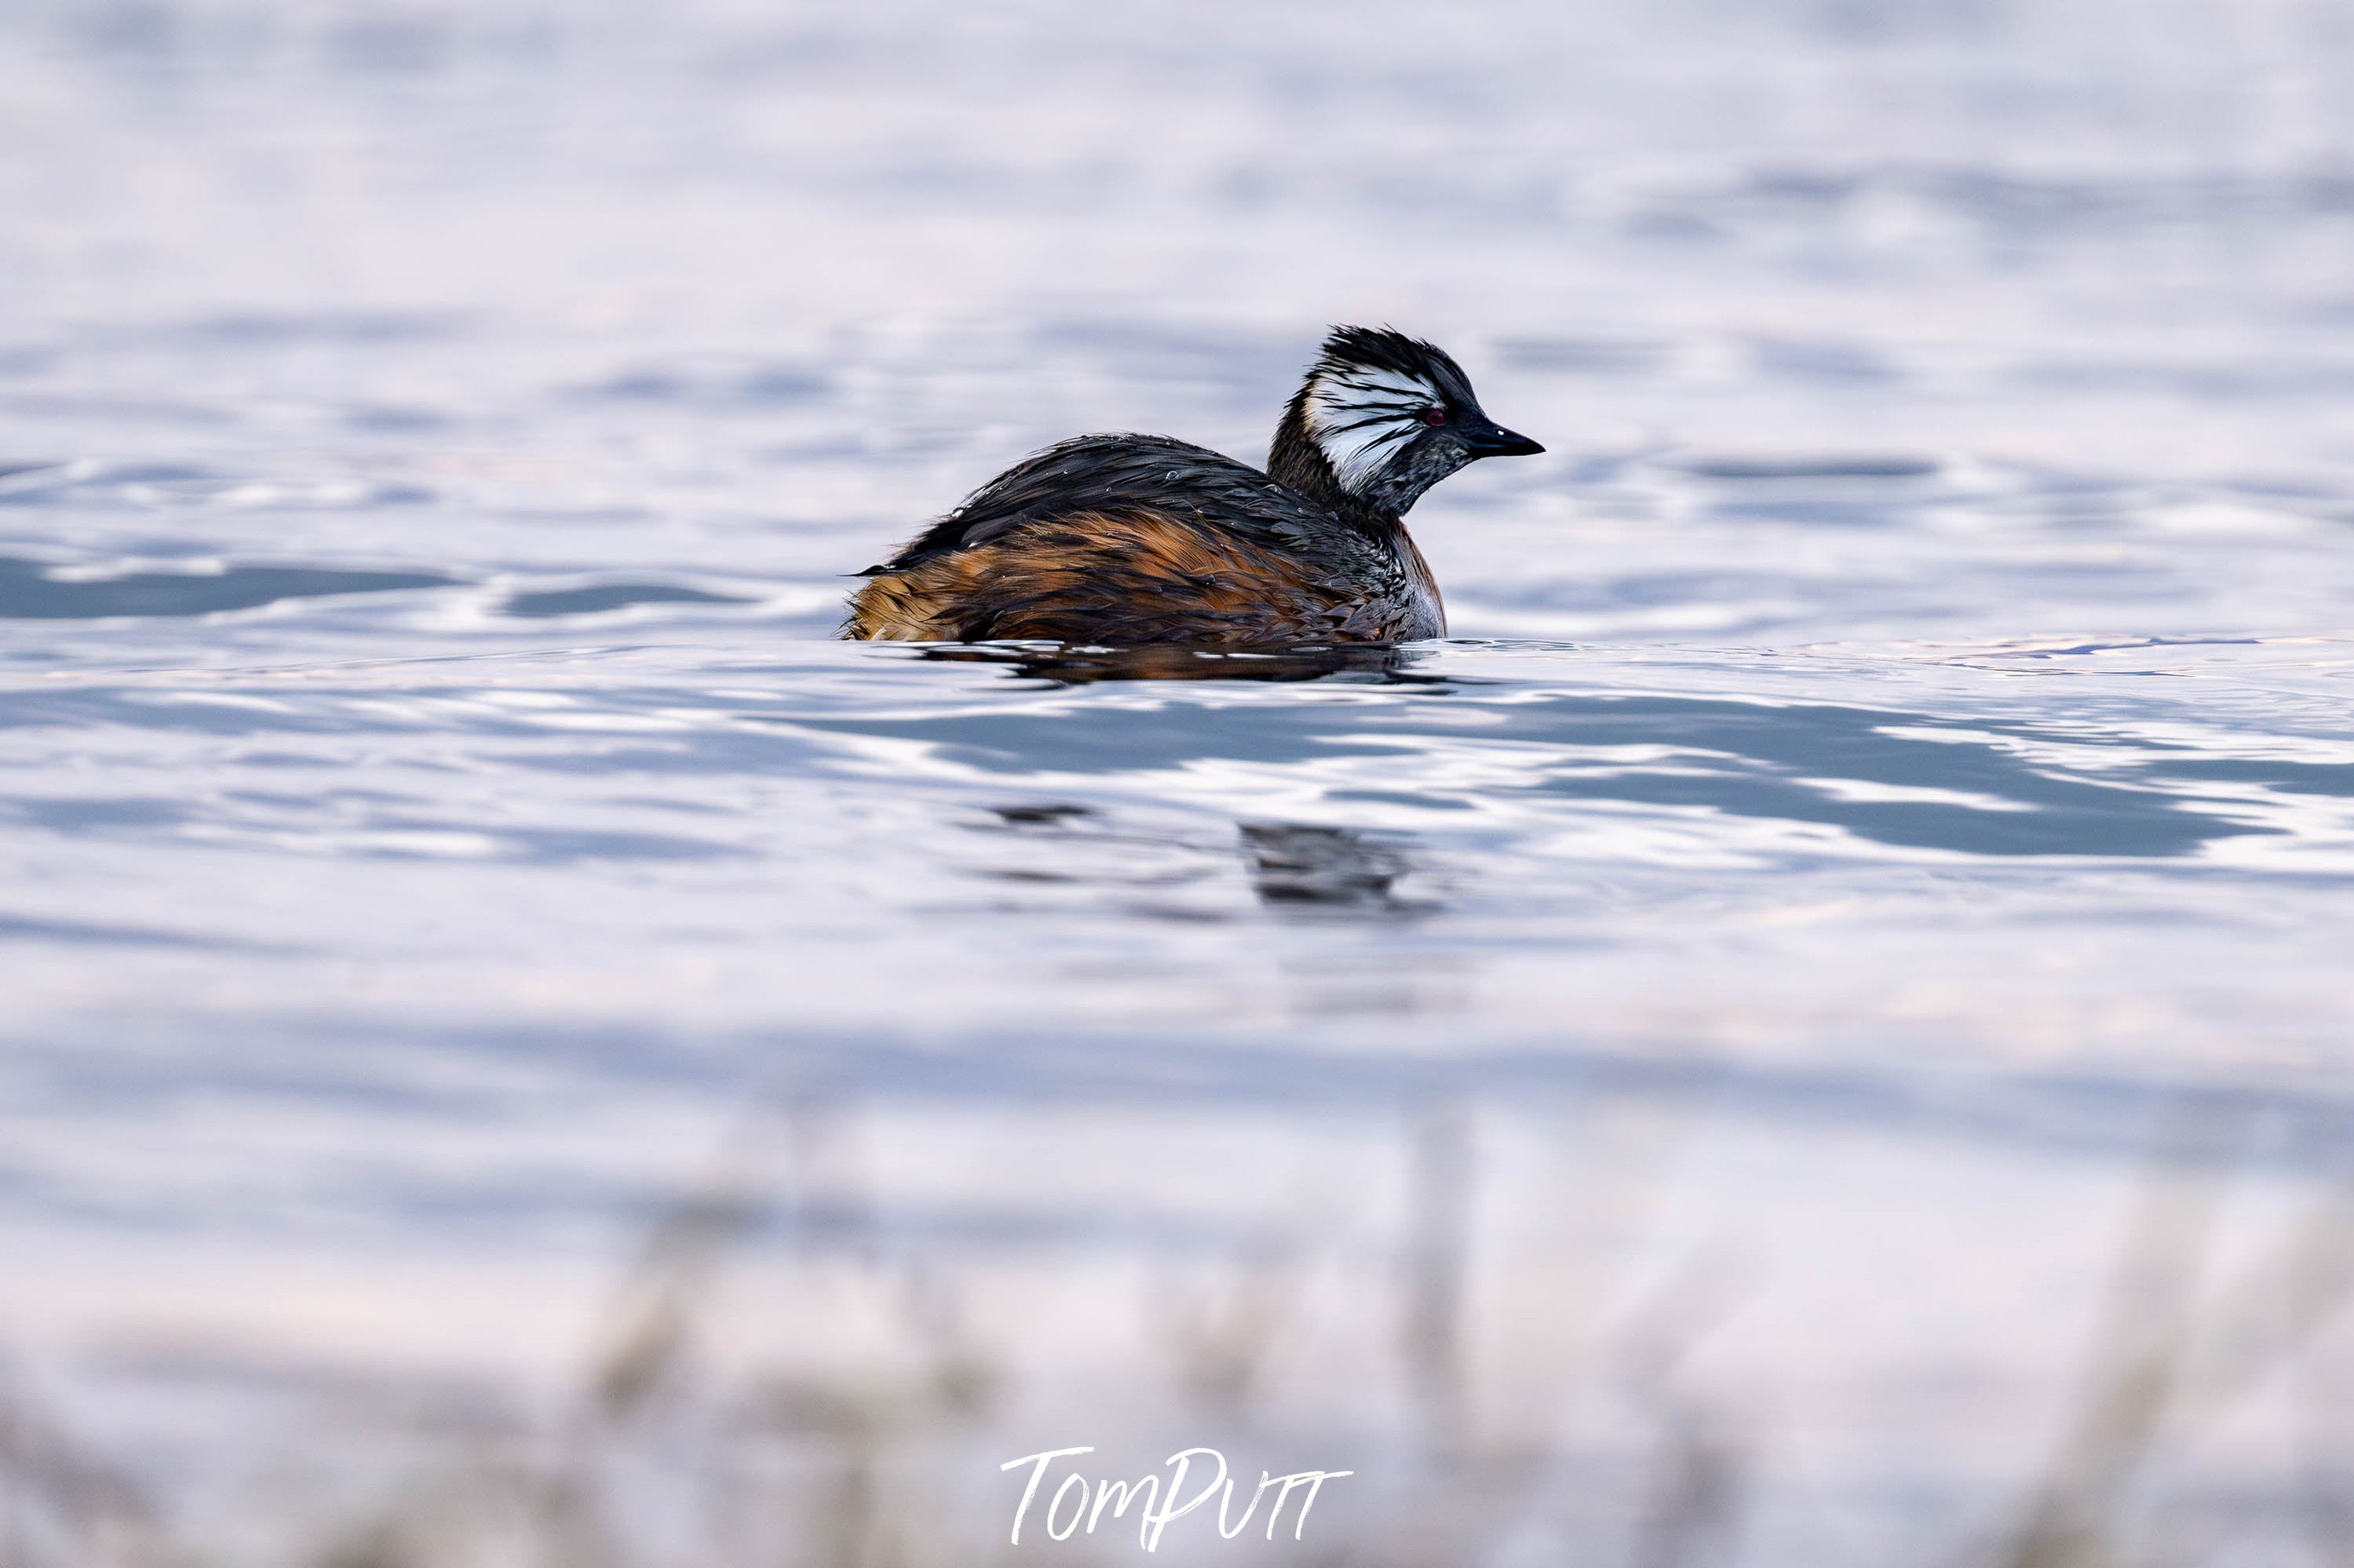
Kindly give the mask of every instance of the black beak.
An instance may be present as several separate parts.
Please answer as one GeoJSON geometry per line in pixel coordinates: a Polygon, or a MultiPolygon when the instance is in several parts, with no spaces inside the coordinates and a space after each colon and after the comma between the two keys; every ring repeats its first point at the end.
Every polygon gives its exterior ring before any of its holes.
{"type": "Polygon", "coordinates": [[[1481,416],[1474,416],[1458,427],[1458,438],[1473,459],[1499,456],[1535,455],[1547,450],[1531,439],[1499,426],[1481,416]]]}

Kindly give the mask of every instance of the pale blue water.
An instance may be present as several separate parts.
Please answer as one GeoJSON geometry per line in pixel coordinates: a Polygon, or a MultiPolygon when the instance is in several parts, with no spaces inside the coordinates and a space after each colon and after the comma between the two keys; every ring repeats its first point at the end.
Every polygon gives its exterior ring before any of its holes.
{"type": "MultiPolygon", "coordinates": [[[[823,1106],[857,1125],[845,1209],[804,1202],[802,1233],[970,1275],[975,1315],[1007,1341],[1046,1310],[1062,1358],[1009,1349],[1058,1420],[1004,1415],[954,1473],[992,1540],[996,1458],[1129,1432],[1147,1465],[1198,1430],[1158,1406],[1129,1285],[1294,1235],[1337,1301],[1270,1396],[1305,1463],[1405,1464],[1414,1399],[1372,1387],[1418,1105],[1462,1104],[1475,1127],[1474,1427],[1545,1446],[1564,1417],[1528,1368],[1564,1350],[1514,1308],[1565,1290],[1597,1343],[1711,1258],[1741,1280],[1690,1378],[1769,1451],[1744,1561],[1874,1561],[1997,1520],[2051,1446],[2157,1108],[2185,1087],[2249,1117],[2251,1237],[2330,1168],[2354,1109],[2354,26],[2337,5],[1887,0],[1722,5],[943,10],[133,2],[13,5],[0,27],[0,925],[1,1334],[159,1477],[224,1461],[140,1403],[156,1345],[217,1361],[560,1378],[644,1218],[705,1169],[752,1096],[823,1106]],[[1552,450],[1450,480],[1413,517],[1457,634],[1391,671],[1300,682],[1076,683],[828,640],[852,573],[1023,452],[1081,429],[1156,429],[1253,460],[1325,324],[1391,321],[1450,346],[1495,414],[1552,450]]],[[[2185,1518],[2230,1491],[2285,1531],[2262,1404],[2181,1437],[2185,1518]]],[[[850,1308],[801,1321],[751,1285],[719,1338],[747,1364],[812,1354],[850,1308]]],[[[1534,1562],[1527,1518],[1459,1558],[1534,1562]]]]}

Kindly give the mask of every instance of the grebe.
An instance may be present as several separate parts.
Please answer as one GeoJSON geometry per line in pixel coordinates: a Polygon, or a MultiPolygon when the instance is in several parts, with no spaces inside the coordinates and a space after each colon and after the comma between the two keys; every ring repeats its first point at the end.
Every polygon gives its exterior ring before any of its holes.
{"type": "Polygon", "coordinates": [[[1001,474],[866,577],[851,601],[845,638],[933,641],[1042,640],[1119,648],[1168,642],[1245,649],[1415,641],[1446,635],[1442,598],[1400,518],[1428,487],[1480,457],[1540,453],[1543,447],[1490,420],[1456,361],[1435,345],[1388,329],[1335,328],[1278,423],[1265,473],[1220,454],[1162,436],[1085,435],[1046,449],[1001,474]]]}

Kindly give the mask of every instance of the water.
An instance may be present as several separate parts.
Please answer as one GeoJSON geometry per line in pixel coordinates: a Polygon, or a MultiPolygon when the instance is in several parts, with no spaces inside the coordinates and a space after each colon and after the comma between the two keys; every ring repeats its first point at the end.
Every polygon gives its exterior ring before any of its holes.
{"type": "MultiPolygon", "coordinates": [[[[989,1367],[991,1389],[875,1436],[908,1561],[969,1561],[1011,1510],[1001,1459],[1095,1443],[1129,1473],[1214,1440],[1242,1466],[1357,1467],[1318,1507],[1329,1542],[1495,1564],[1724,1549],[1740,1562],[1927,1562],[2010,1532],[2107,1352],[2191,1297],[2199,1375],[2113,1502],[2116,1530],[2204,1561],[2289,1561],[2345,1450],[2346,1344],[2233,1335],[2336,1255],[2285,1228],[2330,1182],[2349,1125],[2354,850],[2354,25],[2329,3],[1914,0],[1477,7],[779,7],[34,0],[0,22],[0,841],[13,873],[1,907],[0,1321],[27,1394],[196,1537],[289,1562],[375,1514],[417,1466],[419,1388],[524,1429],[570,1397],[648,1224],[712,1184],[772,1201],[695,1296],[695,1409],[740,1412],[748,1389],[905,1403],[908,1366],[989,1367]],[[1447,481],[1410,520],[1447,597],[1454,640],[1318,680],[1160,680],[829,641],[852,573],[1026,450],[1090,428],[1170,432],[1254,461],[1324,324],[1393,321],[1452,348],[1496,417],[1552,450],[1447,481]],[[2192,1143],[2209,1169],[2161,1216],[2223,1205],[2211,1244],[2150,1245],[2124,1318],[2100,1317],[2156,1149],[2192,1143]],[[1679,1478],[1738,1476],[1727,1519],[1673,1504],[1679,1478]]],[[[615,1486],[639,1540],[704,1540],[694,1485],[666,1473],[615,1486]]],[[[671,1416],[657,1451],[723,1452],[735,1428],[671,1416]]],[[[802,1416],[784,1446],[850,1441],[802,1416]]]]}

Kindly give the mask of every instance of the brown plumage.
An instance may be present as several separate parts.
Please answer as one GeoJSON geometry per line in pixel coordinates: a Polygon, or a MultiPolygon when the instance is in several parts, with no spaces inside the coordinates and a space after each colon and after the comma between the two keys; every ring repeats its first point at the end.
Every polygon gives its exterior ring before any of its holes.
{"type": "MultiPolygon", "coordinates": [[[[1126,646],[1171,641],[1270,647],[1337,641],[1394,641],[1405,630],[1405,611],[1385,600],[1333,593],[1302,556],[1271,549],[1197,519],[1137,509],[1124,512],[1079,512],[1023,524],[988,543],[936,556],[875,578],[853,600],[859,636],[893,641],[970,641],[976,610],[986,615],[986,637],[1126,646]]],[[[1401,534],[1402,559],[1435,606],[1438,596],[1417,549],[1401,534]]]]}
{"type": "Polygon", "coordinates": [[[853,597],[845,637],[918,641],[1049,641],[1120,648],[1178,642],[1234,649],[1407,641],[1445,634],[1439,591],[1400,518],[1425,488],[1479,457],[1543,450],[1486,418],[1455,362],[1434,347],[1392,332],[1337,329],[1284,414],[1267,473],[1186,443],[1149,436],[1087,436],[1048,449],[1002,474],[884,564],[853,597]]]}

